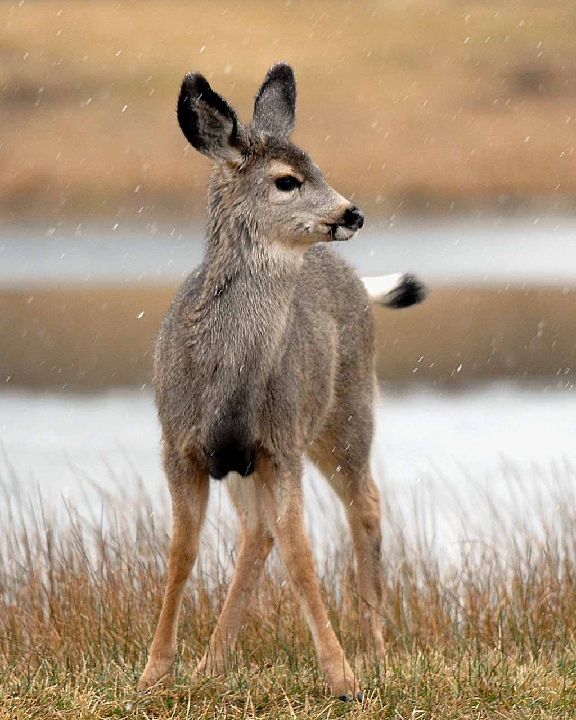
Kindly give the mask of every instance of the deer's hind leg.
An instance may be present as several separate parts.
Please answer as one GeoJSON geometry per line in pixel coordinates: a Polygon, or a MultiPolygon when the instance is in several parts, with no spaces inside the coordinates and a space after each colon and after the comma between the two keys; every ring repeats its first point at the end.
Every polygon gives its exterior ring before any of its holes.
{"type": "Polygon", "coordinates": [[[200,470],[190,459],[181,457],[167,444],[164,449],[164,466],[168,478],[172,502],[173,516],[173,526],[168,565],[168,574],[162,608],[146,666],[138,684],[139,690],[144,690],[166,677],[169,673],[176,653],[178,620],[186,583],[197,557],[200,531],[204,519],[208,499],[209,481],[208,475],[200,470]]]}
{"type": "Polygon", "coordinates": [[[322,472],[343,503],[350,528],[355,556],[361,617],[360,639],[367,658],[384,657],[384,645],[382,631],[382,567],[381,554],[382,534],[379,490],[372,477],[370,469],[370,442],[372,434],[372,420],[371,407],[366,407],[366,414],[356,421],[352,415],[343,416],[340,422],[336,419],[322,437],[309,447],[309,456],[322,472]]]}
{"type": "Polygon", "coordinates": [[[296,460],[288,466],[281,467],[270,460],[261,463],[261,467],[256,476],[257,490],[260,495],[269,525],[273,532],[292,588],[299,600],[313,638],[321,667],[332,693],[344,700],[352,700],[354,696],[361,701],[362,696],[357,687],[355,678],[330,622],[321,594],[310,544],[305,528],[303,512],[303,497],[301,479],[301,462],[296,460]]]}
{"type": "Polygon", "coordinates": [[[273,546],[273,537],[263,516],[263,510],[255,488],[253,477],[243,477],[236,475],[226,480],[229,495],[237,511],[240,522],[240,548],[232,581],[221,613],[205,654],[198,666],[198,672],[214,675],[224,673],[231,658],[239,631],[247,611],[254,589],[257,584],[266,560],[273,546]]]}

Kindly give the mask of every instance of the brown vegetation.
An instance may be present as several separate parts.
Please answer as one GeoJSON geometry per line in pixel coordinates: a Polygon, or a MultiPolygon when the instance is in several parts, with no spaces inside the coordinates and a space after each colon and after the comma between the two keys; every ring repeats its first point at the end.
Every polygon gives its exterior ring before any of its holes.
{"type": "MultiPolygon", "coordinates": [[[[388,381],[425,380],[446,383],[463,383],[478,379],[552,377],[563,385],[571,384],[576,345],[573,329],[575,323],[573,293],[560,288],[514,287],[505,288],[433,288],[430,296],[423,305],[400,311],[378,308],[376,314],[379,378],[388,381]]],[[[3,290],[0,295],[0,380],[14,385],[45,386],[73,389],[145,384],[150,382],[154,338],[164,314],[174,295],[174,287],[140,287],[135,285],[127,288],[97,286],[84,289],[73,287],[3,290]]]]}
{"type": "Polygon", "coordinates": [[[474,207],[508,209],[530,205],[573,206],[576,184],[573,168],[576,76],[575,11],[570,0],[455,3],[450,0],[368,0],[354,4],[324,0],[275,4],[254,0],[239,5],[217,0],[210,2],[80,2],[44,0],[3,5],[0,20],[0,213],[3,218],[26,219],[101,216],[123,217],[198,214],[202,208],[208,163],[188,154],[173,114],[180,78],[191,68],[199,69],[248,119],[255,85],[270,64],[282,58],[294,64],[299,82],[299,123],[295,138],[329,174],[330,183],[372,212],[391,213],[464,210],[474,207]]]}
{"type": "MultiPolygon", "coordinates": [[[[203,545],[200,566],[186,594],[181,633],[184,638],[172,683],[164,690],[138,695],[135,686],[154,627],[162,594],[167,542],[165,519],[140,487],[137,501],[125,494],[117,502],[103,495],[104,516],[94,507],[94,519],[83,518],[67,507],[68,520],[55,524],[38,497],[32,507],[16,486],[5,488],[1,496],[0,581],[0,719],[78,720],[92,718],[257,718],[266,719],[357,716],[368,718],[458,718],[462,720],[571,718],[576,712],[574,638],[576,631],[576,550],[574,477],[564,477],[566,494],[558,493],[555,519],[541,517],[541,535],[537,538],[520,526],[507,531],[497,515],[482,544],[462,543],[453,560],[439,559],[422,532],[410,540],[397,508],[385,507],[384,611],[387,657],[381,665],[359,665],[366,692],[363,709],[331,700],[314,658],[313,645],[298,607],[276,562],[267,569],[237,646],[237,668],[227,678],[193,679],[191,672],[206,644],[225,596],[229,566],[236,554],[229,526],[220,529],[220,548],[203,545]]],[[[323,563],[320,576],[333,627],[345,641],[351,662],[360,662],[357,650],[359,615],[352,568],[352,548],[345,546],[323,563]]],[[[340,527],[333,530],[341,538],[347,535],[340,527]]]]}

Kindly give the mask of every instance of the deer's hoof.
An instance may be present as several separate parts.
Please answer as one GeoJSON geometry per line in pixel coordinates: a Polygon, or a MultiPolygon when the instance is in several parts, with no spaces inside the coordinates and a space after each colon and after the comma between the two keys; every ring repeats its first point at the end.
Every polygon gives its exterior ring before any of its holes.
{"type": "Polygon", "coordinates": [[[142,693],[150,689],[154,684],[149,678],[142,676],[139,680],[137,686],[137,691],[142,693]]]}
{"type": "Polygon", "coordinates": [[[162,669],[154,666],[150,672],[147,667],[140,678],[137,687],[138,692],[144,692],[150,689],[164,686],[169,682],[171,667],[171,663],[162,669]]]}
{"type": "Polygon", "coordinates": [[[355,696],[351,693],[347,693],[343,695],[340,695],[338,699],[344,702],[352,702],[356,701],[362,704],[363,700],[363,693],[359,690],[355,695],[355,696]]]}

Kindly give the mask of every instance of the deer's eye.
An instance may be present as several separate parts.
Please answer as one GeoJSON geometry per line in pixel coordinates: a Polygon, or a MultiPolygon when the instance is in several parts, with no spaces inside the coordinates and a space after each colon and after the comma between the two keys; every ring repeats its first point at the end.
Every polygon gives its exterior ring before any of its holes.
{"type": "Polygon", "coordinates": [[[288,192],[293,190],[299,188],[302,184],[298,179],[290,175],[280,177],[275,180],[275,184],[278,190],[285,192],[288,192]]]}

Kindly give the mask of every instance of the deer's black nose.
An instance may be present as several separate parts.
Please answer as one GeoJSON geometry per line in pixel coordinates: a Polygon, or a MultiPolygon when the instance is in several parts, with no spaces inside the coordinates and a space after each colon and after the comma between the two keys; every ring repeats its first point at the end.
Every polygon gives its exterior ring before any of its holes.
{"type": "Polygon", "coordinates": [[[363,227],[364,221],[364,215],[357,207],[353,206],[347,209],[344,214],[343,221],[344,225],[350,229],[357,230],[363,227]]]}

